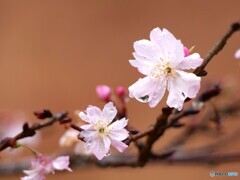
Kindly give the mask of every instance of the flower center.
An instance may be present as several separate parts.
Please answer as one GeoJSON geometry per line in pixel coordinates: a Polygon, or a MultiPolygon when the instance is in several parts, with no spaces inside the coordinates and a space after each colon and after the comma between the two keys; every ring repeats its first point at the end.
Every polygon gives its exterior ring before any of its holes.
{"type": "Polygon", "coordinates": [[[165,69],[168,74],[171,74],[172,69],[169,67],[168,67],[165,69]]]}
{"type": "Polygon", "coordinates": [[[101,128],[99,128],[98,132],[101,134],[103,134],[105,130],[102,126],[101,128]]]}
{"type": "Polygon", "coordinates": [[[155,78],[160,78],[167,75],[168,77],[168,75],[172,76],[173,75],[174,77],[174,72],[172,68],[170,66],[170,62],[165,63],[167,64],[157,64],[153,69],[151,73],[151,76],[155,78]]]}

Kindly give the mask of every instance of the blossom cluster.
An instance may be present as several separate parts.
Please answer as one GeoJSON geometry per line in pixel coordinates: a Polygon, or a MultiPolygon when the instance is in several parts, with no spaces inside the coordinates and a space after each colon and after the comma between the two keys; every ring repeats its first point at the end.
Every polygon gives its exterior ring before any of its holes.
{"type": "MultiPolygon", "coordinates": [[[[203,61],[198,53],[191,54],[191,50],[187,48],[166,29],[154,28],[150,34],[150,40],[142,40],[134,42],[134,48],[135,52],[133,53],[134,59],[129,61],[132,66],[137,68],[139,72],[145,76],[136,82],[128,88],[129,92],[128,94],[123,87],[118,87],[115,92],[123,107],[123,113],[119,115],[119,113],[112,99],[112,92],[111,88],[105,85],[97,85],[96,92],[99,98],[106,103],[102,110],[95,106],[88,106],[85,111],[80,112],[79,117],[86,123],[80,126],[80,132],[71,129],[64,134],[60,140],[60,145],[67,146],[77,143],[77,151],[87,155],[92,154],[96,156],[98,160],[102,160],[106,156],[110,155],[110,149],[111,145],[121,153],[127,149],[128,145],[123,142],[130,136],[127,127],[128,121],[125,116],[125,105],[127,96],[134,98],[141,102],[148,103],[150,107],[155,107],[162,99],[167,88],[169,93],[166,104],[170,107],[182,110],[184,102],[187,98],[195,98],[200,88],[201,78],[190,72],[185,70],[194,69],[200,66],[203,61]],[[80,144],[79,138],[83,141],[80,144]]],[[[40,154],[39,153],[32,162],[31,170],[25,170],[24,173],[28,175],[21,179],[28,180],[34,179],[43,180],[48,173],[54,173],[54,170],[65,170],[72,171],[69,167],[69,156],[60,157],[54,160],[40,154]]]]}

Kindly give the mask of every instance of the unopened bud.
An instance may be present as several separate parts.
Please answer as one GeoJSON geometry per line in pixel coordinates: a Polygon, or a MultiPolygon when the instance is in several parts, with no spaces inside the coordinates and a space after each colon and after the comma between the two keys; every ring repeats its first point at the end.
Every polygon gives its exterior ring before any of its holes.
{"type": "Polygon", "coordinates": [[[125,102],[126,98],[128,94],[125,89],[124,87],[120,86],[118,86],[115,91],[117,95],[122,102],[125,102]]]}
{"type": "Polygon", "coordinates": [[[188,48],[186,47],[183,48],[184,53],[184,57],[186,57],[190,55],[190,52],[188,48]]]}
{"type": "Polygon", "coordinates": [[[51,118],[53,116],[50,110],[44,109],[41,111],[35,111],[34,114],[38,119],[42,119],[51,118]]]}
{"type": "Polygon", "coordinates": [[[105,85],[98,85],[96,88],[96,92],[99,98],[104,101],[108,102],[110,101],[111,93],[111,88],[109,86],[105,85]]]}

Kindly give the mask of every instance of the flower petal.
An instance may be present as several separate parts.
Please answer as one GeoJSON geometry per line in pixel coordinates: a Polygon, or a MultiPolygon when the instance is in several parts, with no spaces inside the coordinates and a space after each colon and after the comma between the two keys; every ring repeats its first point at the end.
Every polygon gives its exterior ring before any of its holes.
{"type": "Polygon", "coordinates": [[[180,69],[184,70],[185,69],[194,69],[198,67],[202,64],[203,60],[198,53],[193,53],[195,54],[192,54],[184,58],[182,62],[180,64],[179,63],[177,67],[180,69]]]}
{"type": "Polygon", "coordinates": [[[92,105],[88,106],[86,110],[88,118],[91,120],[91,123],[95,121],[100,119],[101,117],[102,112],[98,107],[94,106],[90,106],[92,105]]]}
{"type": "Polygon", "coordinates": [[[110,102],[106,104],[103,109],[102,114],[102,120],[106,120],[107,121],[107,125],[113,120],[117,113],[117,109],[116,108],[113,104],[114,103],[110,102]]]}
{"type": "Polygon", "coordinates": [[[133,56],[134,56],[136,60],[129,60],[129,63],[134,67],[138,68],[138,71],[143,74],[145,75],[149,75],[154,67],[156,63],[154,63],[150,60],[139,55],[135,52],[134,54],[133,52],[133,56]]]}
{"type": "Polygon", "coordinates": [[[111,142],[114,147],[120,152],[124,152],[125,150],[128,146],[124,143],[123,142],[112,139],[111,138],[111,142]]]}
{"type": "Polygon", "coordinates": [[[161,50],[162,59],[170,61],[172,66],[174,67],[181,62],[184,56],[183,47],[183,45],[180,40],[177,40],[172,33],[171,33],[166,29],[161,30],[160,28],[156,28],[151,31],[150,36],[151,41],[155,43],[159,46],[161,50]]]}
{"type": "Polygon", "coordinates": [[[86,125],[82,125],[81,128],[81,129],[86,130],[91,130],[93,128],[92,124],[84,124],[86,125]]]}
{"type": "Polygon", "coordinates": [[[200,86],[201,78],[192,73],[188,73],[183,71],[178,70],[175,72],[177,72],[179,76],[176,78],[176,82],[179,90],[183,93],[184,93],[185,97],[194,98],[195,98],[198,92],[199,92],[200,86]]]}
{"type": "Polygon", "coordinates": [[[79,115],[80,118],[84,121],[90,123],[90,119],[89,118],[84,112],[80,112],[79,115]]]}
{"type": "Polygon", "coordinates": [[[138,101],[147,103],[148,102],[152,99],[151,95],[157,86],[158,84],[158,80],[147,76],[148,77],[140,78],[139,80],[129,87],[129,96],[133,98],[136,98],[138,101]]]}
{"type": "Polygon", "coordinates": [[[93,154],[99,159],[97,160],[101,160],[109,151],[111,142],[109,138],[104,136],[102,138],[98,138],[98,139],[92,142],[93,143],[92,148],[92,150],[91,148],[93,154]]]}
{"type": "Polygon", "coordinates": [[[134,43],[134,48],[137,54],[139,54],[139,55],[152,61],[153,62],[158,62],[161,57],[163,58],[161,53],[162,51],[159,47],[159,46],[152,42],[148,40],[140,40],[135,42],[134,43]]]}
{"type": "Polygon", "coordinates": [[[177,86],[176,79],[172,77],[172,78],[169,79],[168,84],[168,88],[169,94],[167,100],[167,105],[170,107],[178,109],[180,111],[182,109],[185,98],[186,99],[183,95],[181,91],[179,90],[177,86]]]}
{"type": "Polygon", "coordinates": [[[71,172],[73,171],[68,167],[70,163],[69,160],[69,156],[61,156],[52,161],[52,166],[53,164],[54,169],[59,170],[67,170],[71,172]]]}
{"type": "Polygon", "coordinates": [[[151,99],[149,102],[149,106],[152,108],[154,107],[160,102],[164,95],[166,88],[166,80],[161,80],[159,84],[156,88],[152,94],[152,98],[151,99]]]}
{"type": "Polygon", "coordinates": [[[127,125],[128,121],[126,118],[122,118],[121,120],[118,120],[114,122],[110,125],[109,124],[109,128],[112,132],[112,130],[121,130],[122,129],[127,125]]]}
{"type": "Polygon", "coordinates": [[[95,131],[89,131],[85,130],[80,132],[80,136],[84,138],[85,141],[91,141],[97,138],[98,136],[97,132],[95,131]]]}
{"type": "Polygon", "coordinates": [[[120,129],[122,130],[118,130],[110,131],[109,135],[110,139],[119,140],[117,141],[122,141],[126,139],[129,135],[129,132],[125,129],[120,129]]]}

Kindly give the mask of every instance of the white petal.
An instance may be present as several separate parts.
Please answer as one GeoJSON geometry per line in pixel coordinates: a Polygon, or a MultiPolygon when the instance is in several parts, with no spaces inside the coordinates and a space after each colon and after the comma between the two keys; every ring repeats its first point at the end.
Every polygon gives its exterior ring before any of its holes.
{"type": "Polygon", "coordinates": [[[161,48],[160,50],[159,46],[152,42],[148,40],[139,40],[134,43],[134,48],[137,54],[139,54],[139,55],[144,57],[152,61],[153,62],[158,62],[158,60],[162,57],[163,59],[161,52],[161,48]]]}
{"type": "Polygon", "coordinates": [[[91,141],[97,138],[98,136],[97,132],[95,131],[89,131],[85,130],[80,132],[80,136],[84,138],[85,141],[91,141]]]}
{"type": "Polygon", "coordinates": [[[73,171],[68,167],[70,163],[69,160],[69,156],[62,156],[60,157],[59,157],[52,161],[52,166],[53,164],[54,169],[59,170],[64,170],[73,171]]]}
{"type": "Polygon", "coordinates": [[[133,52],[133,56],[134,56],[136,60],[129,60],[129,63],[134,67],[138,68],[138,71],[143,74],[145,75],[149,75],[152,71],[153,68],[155,67],[156,63],[155,63],[150,60],[139,55],[135,52],[134,54],[133,52]]]}
{"type": "Polygon", "coordinates": [[[90,106],[92,105],[88,106],[86,110],[88,118],[90,119],[91,123],[93,123],[101,118],[102,111],[97,107],[95,106],[90,106]]]}
{"type": "Polygon", "coordinates": [[[82,125],[81,128],[81,129],[86,130],[91,130],[93,128],[92,124],[84,124],[86,125],[82,125]]]}
{"type": "Polygon", "coordinates": [[[99,138],[95,141],[93,141],[92,153],[100,160],[109,152],[111,142],[109,138],[104,136],[101,138],[99,138]]]}
{"type": "Polygon", "coordinates": [[[171,62],[171,66],[174,67],[181,62],[184,56],[183,47],[183,43],[182,45],[181,41],[176,39],[173,34],[170,33],[167,29],[163,29],[162,31],[158,28],[156,28],[151,31],[150,36],[151,41],[157,44],[160,48],[162,52],[160,53],[163,55],[163,59],[171,62]]]}
{"type": "Polygon", "coordinates": [[[185,57],[181,63],[177,65],[177,68],[185,70],[183,69],[194,69],[198,67],[202,64],[203,60],[198,53],[195,53],[190,55],[186,57],[185,57]]]}
{"type": "Polygon", "coordinates": [[[79,115],[80,118],[84,121],[90,123],[90,119],[89,118],[84,112],[80,112],[79,115]]]}
{"type": "Polygon", "coordinates": [[[126,139],[129,135],[129,132],[125,129],[120,129],[122,130],[118,130],[110,131],[109,136],[110,138],[115,140],[122,141],[126,139]]]}
{"type": "Polygon", "coordinates": [[[123,142],[112,139],[111,138],[111,142],[114,147],[120,152],[126,151],[125,150],[128,146],[124,143],[123,142]]]}
{"type": "Polygon", "coordinates": [[[176,82],[179,90],[187,97],[191,98],[195,98],[197,94],[198,93],[200,88],[200,84],[201,78],[192,73],[188,73],[183,71],[179,71],[179,70],[175,72],[177,72],[179,76],[176,78],[176,82]]]}
{"type": "Polygon", "coordinates": [[[127,125],[128,121],[128,120],[125,119],[127,118],[123,118],[120,120],[118,120],[112,123],[109,127],[109,128],[111,131],[114,130],[118,130],[122,129],[127,125]]]}
{"type": "Polygon", "coordinates": [[[31,170],[24,170],[23,172],[29,176],[21,177],[21,180],[44,180],[45,178],[45,174],[43,173],[41,173],[37,170],[39,169],[35,169],[31,170]]]}
{"type": "Polygon", "coordinates": [[[151,99],[152,98],[151,95],[158,84],[158,80],[154,78],[148,76],[141,79],[141,77],[139,80],[129,87],[129,96],[136,99],[141,102],[149,102],[151,99]],[[147,96],[149,97],[146,97],[147,96]],[[147,98],[144,98],[145,97],[147,98]]]}
{"type": "Polygon", "coordinates": [[[167,105],[170,107],[178,109],[180,111],[182,109],[185,98],[186,99],[183,95],[181,91],[179,90],[177,86],[176,79],[172,77],[172,78],[169,79],[168,84],[168,88],[169,94],[167,100],[167,105]]]}
{"type": "Polygon", "coordinates": [[[164,95],[166,88],[166,80],[163,80],[161,84],[160,82],[159,84],[152,94],[152,97],[150,101],[149,100],[149,105],[152,109],[154,107],[160,102],[164,95]]]}
{"type": "Polygon", "coordinates": [[[30,170],[23,170],[23,171],[26,175],[30,175],[35,174],[38,172],[38,169],[34,169],[30,170]]]}
{"type": "Polygon", "coordinates": [[[104,118],[101,120],[105,120],[109,121],[106,123],[108,124],[113,120],[117,113],[117,109],[116,108],[113,104],[114,103],[110,102],[106,104],[103,109],[102,114],[103,114],[102,118],[104,118]]]}

